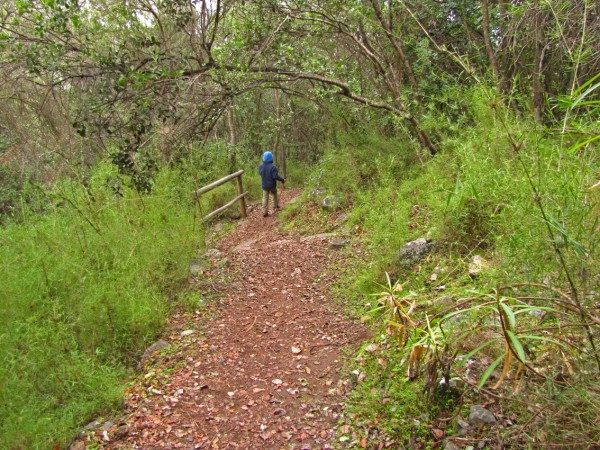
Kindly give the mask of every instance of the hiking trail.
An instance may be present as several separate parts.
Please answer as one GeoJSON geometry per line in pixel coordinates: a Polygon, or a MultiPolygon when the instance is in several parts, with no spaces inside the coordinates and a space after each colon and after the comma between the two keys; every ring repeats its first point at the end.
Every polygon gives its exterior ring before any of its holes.
{"type": "MultiPolygon", "coordinates": [[[[345,359],[342,348],[355,348],[368,335],[365,327],[344,316],[342,307],[329,298],[328,290],[336,276],[328,267],[341,262],[343,252],[328,247],[328,235],[296,236],[278,231],[275,217],[262,218],[261,207],[254,207],[236,229],[224,236],[216,245],[222,254],[196,282],[219,292],[218,306],[213,308],[208,319],[205,310],[175,315],[169,323],[167,341],[173,345],[161,356],[152,357],[154,364],[145,365],[136,383],[127,391],[125,403],[127,416],[99,436],[105,448],[265,449],[308,449],[329,448],[341,433],[335,426],[343,409],[344,395],[351,387],[349,381],[340,378],[345,359]]],[[[292,192],[286,191],[288,202],[292,192]]]]}

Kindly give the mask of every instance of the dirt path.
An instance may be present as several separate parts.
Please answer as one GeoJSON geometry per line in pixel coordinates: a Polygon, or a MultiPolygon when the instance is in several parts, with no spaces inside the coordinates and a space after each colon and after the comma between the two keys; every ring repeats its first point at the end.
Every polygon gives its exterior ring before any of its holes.
{"type": "Polygon", "coordinates": [[[242,224],[219,243],[219,250],[224,252],[230,262],[227,271],[230,282],[216,287],[223,290],[216,318],[208,321],[197,314],[175,316],[170,341],[180,343],[163,364],[164,369],[149,369],[140,383],[130,389],[126,402],[131,415],[106,433],[104,445],[110,448],[310,449],[327,448],[339,435],[336,427],[348,382],[339,378],[345,357],[340,351],[342,347],[359,343],[367,334],[360,324],[351,322],[340,313],[340,308],[328,298],[327,293],[333,277],[326,269],[340,258],[338,251],[329,248],[325,236],[295,237],[277,232],[275,218],[263,218],[257,207],[242,224]]]}

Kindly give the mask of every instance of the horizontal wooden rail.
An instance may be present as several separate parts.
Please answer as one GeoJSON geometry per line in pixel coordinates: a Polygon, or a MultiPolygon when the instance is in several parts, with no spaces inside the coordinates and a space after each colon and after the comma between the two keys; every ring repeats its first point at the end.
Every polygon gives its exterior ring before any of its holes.
{"type": "Polygon", "coordinates": [[[248,193],[248,191],[247,191],[240,195],[239,195],[235,198],[223,206],[205,216],[202,220],[207,220],[212,217],[222,212],[234,204],[238,201],[244,198],[248,193]]]}
{"type": "Polygon", "coordinates": [[[244,198],[248,195],[248,191],[243,192],[242,175],[245,170],[240,170],[236,172],[220,179],[195,191],[194,193],[196,197],[213,189],[235,178],[237,181],[238,196],[223,206],[205,216],[202,220],[205,221],[215,216],[230,207],[234,204],[239,201],[241,215],[243,219],[247,217],[246,206],[244,198]]]}
{"type": "Polygon", "coordinates": [[[239,170],[239,171],[222,178],[214,182],[195,191],[195,194],[198,195],[208,192],[213,189],[237,177],[240,177],[244,172],[244,170],[239,170]]]}

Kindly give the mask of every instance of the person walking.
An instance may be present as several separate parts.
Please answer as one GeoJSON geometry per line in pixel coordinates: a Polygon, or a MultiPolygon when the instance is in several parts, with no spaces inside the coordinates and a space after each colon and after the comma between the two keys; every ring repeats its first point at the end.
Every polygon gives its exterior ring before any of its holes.
{"type": "Polygon", "coordinates": [[[279,202],[276,182],[279,181],[284,183],[286,179],[279,176],[277,167],[273,163],[273,155],[270,151],[266,151],[263,155],[263,162],[258,169],[262,180],[263,198],[262,204],[263,208],[263,217],[268,217],[269,198],[272,194],[273,198],[274,210],[279,209],[279,202]]]}

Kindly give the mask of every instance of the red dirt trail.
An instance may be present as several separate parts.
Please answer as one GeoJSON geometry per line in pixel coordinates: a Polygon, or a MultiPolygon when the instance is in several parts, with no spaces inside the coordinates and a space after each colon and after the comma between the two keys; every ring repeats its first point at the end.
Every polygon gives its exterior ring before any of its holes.
{"type": "Polygon", "coordinates": [[[197,282],[206,288],[207,283],[220,292],[219,303],[207,321],[206,312],[177,315],[170,320],[168,341],[175,345],[163,355],[152,359],[153,363],[145,365],[138,382],[128,390],[125,403],[128,415],[99,436],[105,448],[260,449],[329,449],[340,436],[336,427],[343,405],[348,382],[339,378],[346,357],[340,350],[356,348],[366,335],[365,328],[344,316],[340,307],[328,297],[328,290],[335,276],[328,268],[342,258],[338,250],[329,249],[326,236],[299,237],[279,231],[274,217],[263,218],[259,207],[255,208],[241,224],[218,243],[218,249],[224,253],[197,282]],[[220,268],[225,257],[229,260],[226,269],[220,268]]]}

